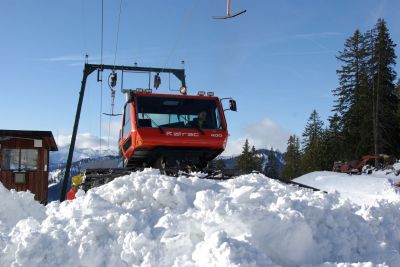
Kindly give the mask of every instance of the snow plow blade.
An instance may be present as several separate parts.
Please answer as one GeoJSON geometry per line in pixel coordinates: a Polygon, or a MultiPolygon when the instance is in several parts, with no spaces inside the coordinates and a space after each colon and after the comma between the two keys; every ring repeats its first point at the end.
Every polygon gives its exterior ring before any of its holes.
{"type": "MultiPolygon", "coordinates": [[[[310,189],[314,191],[320,191],[322,190],[314,187],[312,187],[307,185],[292,181],[288,181],[278,180],[280,181],[290,185],[292,185],[304,188],[310,189]]],[[[327,193],[326,191],[322,191],[322,192],[327,193]]]]}

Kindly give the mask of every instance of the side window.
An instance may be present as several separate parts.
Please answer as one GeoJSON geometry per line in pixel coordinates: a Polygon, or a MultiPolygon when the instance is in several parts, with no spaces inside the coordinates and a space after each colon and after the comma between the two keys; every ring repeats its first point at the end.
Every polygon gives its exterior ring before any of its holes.
{"type": "Polygon", "coordinates": [[[36,149],[21,149],[21,159],[20,166],[21,170],[37,170],[38,164],[38,150],[36,149]]]}
{"type": "Polygon", "coordinates": [[[3,159],[2,164],[2,170],[37,170],[38,164],[38,149],[2,149],[2,156],[3,159]]]}
{"type": "Polygon", "coordinates": [[[215,108],[216,127],[217,125],[216,129],[222,129],[222,124],[219,111],[218,107],[215,108]]]}
{"type": "Polygon", "coordinates": [[[129,102],[126,106],[125,111],[124,125],[123,130],[123,137],[127,136],[131,131],[131,125],[130,112],[130,108],[131,104],[129,102]]]}
{"type": "Polygon", "coordinates": [[[19,168],[19,149],[3,149],[2,152],[2,169],[5,170],[18,170],[19,168]]]}

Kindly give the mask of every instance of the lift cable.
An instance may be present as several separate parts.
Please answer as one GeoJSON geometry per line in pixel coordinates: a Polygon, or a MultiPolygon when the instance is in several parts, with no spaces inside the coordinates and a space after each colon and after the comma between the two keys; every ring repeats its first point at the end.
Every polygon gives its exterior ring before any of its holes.
{"type": "MultiPolygon", "coordinates": [[[[102,147],[102,108],[103,88],[103,69],[101,69],[100,72],[100,98],[100,105],[99,124],[99,136],[100,153],[101,155],[102,147]]],[[[104,34],[104,0],[102,0],[101,3],[101,47],[100,64],[102,67],[103,63],[103,54],[104,34]]]]}
{"type": "Polygon", "coordinates": [[[120,0],[119,14],[118,17],[117,33],[116,40],[115,50],[114,59],[114,65],[113,63],[114,67],[116,65],[116,61],[118,48],[119,34],[120,28],[120,24],[122,9],[122,0],[120,0]]]}
{"type": "MultiPolygon", "coordinates": [[[[108,136],[107,143],[108,150],[110,150],[110,136],[111,120],[111,116],[109,116],[108,132],[108,136]]],[[[110,107],[111,112],[113,112],[112,109],[112,107],[110,107]]]]}
{"type": "MultiPolygon", "coordinates": [[[[115,114],[114,112],[115,92],[114,87],[116,86],[117,80],[117,73],[116,75],[114,68],[108,78],[108,85],[111,91],[111,103],[110,112],[109,114],[105,113],[103,114],[109,116],[108,129],[108,148],[109,150],[110,143],[111,117],[114,116],[118,116],[122,114],[115,114]]],[[[113,66],[115,67],[116,63],[117,55],[118,51],[119,35],[120,29],[120,25],[122,10],[122,0],[120,0],[119,11],[117,28],[116,43],[115,45],[114,60],[113,66]]]]}
{"type": "Polygon", "coordinates": [[[103,62],[103,51],[104,35],[104,0],[102,0],[101,5],[101,52],[100,63],[102,66],[103,62]]]}

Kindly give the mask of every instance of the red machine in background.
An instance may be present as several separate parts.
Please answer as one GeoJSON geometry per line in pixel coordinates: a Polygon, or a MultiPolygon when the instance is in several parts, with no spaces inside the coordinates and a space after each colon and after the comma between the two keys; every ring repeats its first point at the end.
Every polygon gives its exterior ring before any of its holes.
{"type": "Polygon", "coordinates": [[[333,168],[332,171],[337,172],[352,174],[359,174],[363,171],[363,167],[367,165],[375,166],[375,160],[382,160],[384,156],[380,155],[379,156],[373,155],[366,155],[362,157],[361,161],[353,160],[349,162],[344,162],[344,163],[340,161],[334,162],[333,168]]]}

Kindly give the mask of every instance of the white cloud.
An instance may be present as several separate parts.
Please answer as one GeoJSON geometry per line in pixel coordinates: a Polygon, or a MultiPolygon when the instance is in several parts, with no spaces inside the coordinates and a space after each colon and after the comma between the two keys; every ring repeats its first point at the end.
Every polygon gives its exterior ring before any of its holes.
{"type": "MultiPolygon", "coordinates": [[[[111,121],[109,125],[108,118],[107,120],[103,122],[102,129],[104,135],[107,135],[107,139],[109,134],[111,139],[111,137],[114,137],[116,140],[119,136],[119,132],[122,126],[121,119],[111,119],[111,121]],[[110,125],[110,129],[109,127],[110,125]]],[[[120,118],[122,117],[117,117],[120,118]]]]}
{"type": "Polygon", "coordinates": [[[224,156],[228,156],[240,154],[242,150],[243,145],[246,139],[249,139],[250,146],[254,145],[256,149],[267,148],[267,149],[271,148],[277,149],[283,153],[286,149],[287,145],[287,141],[291,133],[269,118],[265,118],[259,122],[246,125],[242,128],[242,133],[240,137],[236,139],[229,139],[228,142],[227,147],[223,154],[224,156]]]}
{"type": "MultiPolygon", "coordinates": [[[[84,55],[78,54],[74,54],[72,55],[65,55],[50,57],[46,58],[42,58],[38,59],[41,61],[50,62],[71,62],[70,64],[72,65],[77,64],[81,64],[86,61],[86,59],[84,55]]],[[[89,54],[88,60],[90,63],[93,62],[99,62],[101,58],[98,55],[94,56],[90,56],[89,54]]],[[[110,55],[104,55],[102,60],[108,60],[114,58],[110,55]]]]}
{"type": "Polygon", "coordinates": [[[236,139],[228,139],[228,142],[225,150],[222,154],[222,156],[232,156],[240,154],[242,152],[242,148],[245,141],[245,138],[240,138],[236,139]]]}
{"type": "MultiPolygon", "coordinates": [[[[93,135],[89,133],[81,133],[77,135],[75,146],[76,149],[87,149],[100,150],[100,138],[97,136],[93,135]]],[[[117,151],[117,144],[118,138],[112,137],[110,135],[110,139],[108,139],[108,136],[106,137],[103,136],[101,139],[102,140],[101,149],[103,150],[108,149],[113,151],[117,151]]],[[[71,139],[71,135],[58,135],[57,139],[57,143],[58,147],[60,147],[69,146],[71,139]]]]}
{"type": "Polygon", "coordinates": [[[76,61],[83,62],[85,61],[85,57],[81,55],[68,55],[66,56],[61,56],[46,58],[42,58],[41,61],[59,62],[63,62],[68,61],[68,62],[72,61],[76,61]]]}
{"type": "MultiPolygon", "coordinates": [[[[102,141],[101,145],[102,149],[109,149],[117,152],[119,133],[121,126],[121,122],[118,120],[111,120],[110,125],[107,117],[103,118],[102,129],[102,141]]],[[[97,150],[100,150],[100,140],[99,136],[89,133],[78,133],[76,141],[75,148],[80,149],[85,149],[89,148],[97,150]]],[[[70,129],[58,129],[57,133],[54,137],[59,147],[69,146],[71,139],[72,135],[70,129]]]]}

